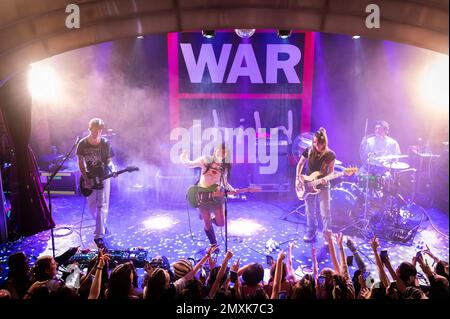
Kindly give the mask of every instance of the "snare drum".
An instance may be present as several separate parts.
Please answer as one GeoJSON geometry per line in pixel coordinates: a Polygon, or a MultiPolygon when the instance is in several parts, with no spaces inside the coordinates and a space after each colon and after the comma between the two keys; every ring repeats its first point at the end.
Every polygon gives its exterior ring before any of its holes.
{"type": "Polygon", "coordinates": [[[364,173],[362,174],[358,174],[357,177],[357,184],[360,189],[364,189],[367,187],[371,190],[380,190],[383,188],[384,184],[384,180],[382,175],[376,175],[364,173]]]}

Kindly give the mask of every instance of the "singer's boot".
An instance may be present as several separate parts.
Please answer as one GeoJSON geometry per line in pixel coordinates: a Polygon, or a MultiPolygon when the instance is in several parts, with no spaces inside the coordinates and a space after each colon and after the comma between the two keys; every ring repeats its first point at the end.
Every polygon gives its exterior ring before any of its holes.
{"type": "Polygon", "coordinates": [[[204,229],[205,233],[207,236],[209,240],[211,245],[216,245],[217,243],[217,242],[213,226],[211,226],[211,228],[207,230],[208,229],[204,229]]]}

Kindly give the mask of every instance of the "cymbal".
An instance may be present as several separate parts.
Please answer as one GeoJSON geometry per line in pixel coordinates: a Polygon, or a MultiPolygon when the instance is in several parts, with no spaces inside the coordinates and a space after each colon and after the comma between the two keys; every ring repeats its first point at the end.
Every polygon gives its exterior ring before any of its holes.
{"type": "Polygon", "coordinates": [[[385,161],[394,160],[402,158],[406,158],[409,156],[407,155],[388,155],[384,156],[376,157],[374,159],[378,161],[385,161]]]}
{"type": "Polygon", "coordinates": [[[421,153],[417,152],[416,154],[420,157],[440,157],[440,155],[429,153],[421,153]]]}
{"type": "Polygon", "coordinates": [[[403,170],[404,169],[408,169],[410,167],[409,164],[402,162],[394,162],[390,163],[385,163],[382,165],[386,168],[391,169],[389,168],[395,169],[399,169],[403,170]]]}

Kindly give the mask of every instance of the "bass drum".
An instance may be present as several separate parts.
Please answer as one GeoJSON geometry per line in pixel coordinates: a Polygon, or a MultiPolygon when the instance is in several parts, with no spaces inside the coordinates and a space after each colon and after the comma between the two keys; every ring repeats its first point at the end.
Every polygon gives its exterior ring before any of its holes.
{"type": "Polygon", "coordinates": [[[331,215],[332,223],[334,227],[344,227],[357,221],[359,215],[358,202],[358,187],[353,183],[343,182],[338,185],[338,187],[331,189],[331,215]]]}

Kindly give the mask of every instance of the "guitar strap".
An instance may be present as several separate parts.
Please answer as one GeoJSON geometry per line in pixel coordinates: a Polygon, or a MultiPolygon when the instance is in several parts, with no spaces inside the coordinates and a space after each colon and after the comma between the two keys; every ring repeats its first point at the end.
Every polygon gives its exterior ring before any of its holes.
{"type": "MultiPolygon", "coordinates": [[[[328,171],[329,163],[325,160],[324,159],[320,168],[320,172],[321,176],[325,176],[328,175],[328,171]]],[[[312,155],[312,147],[310,147],[308,153],[308,164],[310,167],[311,162],[315,160],[319,160],[317,158],[313,158],[312,155]]],[[[324,157],[326,157],[329,151],[328,152],[323,154],[319,159],[321,159],[324,157]]]]}

